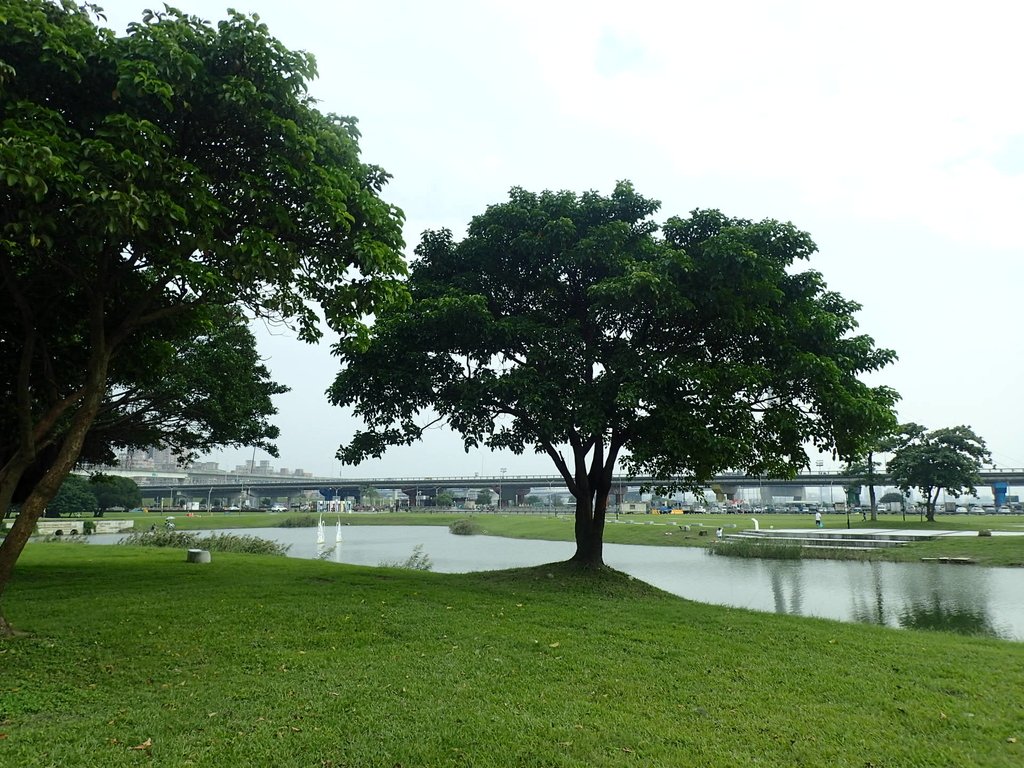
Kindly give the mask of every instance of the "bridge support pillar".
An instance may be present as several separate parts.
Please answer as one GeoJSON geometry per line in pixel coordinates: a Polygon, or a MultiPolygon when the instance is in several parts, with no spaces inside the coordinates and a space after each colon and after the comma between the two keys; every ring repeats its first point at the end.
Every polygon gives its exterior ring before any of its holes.
{"type": "Polygon", "coordinates": [[[788,486],[778,486],[762,485],[760,488],[760,500],[765,503],[770,504],[777,498],[792,498],[796,500],[802,499],[804,490],[800,487],[788,486]]]}
{"type": "Polygon", "coordinates": [[[732,485],[716,484],[711,486],[711,490],[715,493],[716,501],[720,503],[729,500],[735,500],[736,496],[739,492],[739,486],[734,484],[732,485]]]}
{"type": "Polygon", "coordinates": [[[994,500],[994,509],[997,510],[1006,504],[1008,489],[1008,483],[1004,481],[999,481],[991,483],[991,488],[993,492],[994,500]]]}
{"type": "Polygon", "coordinates": [[[845,489],[846,503],[848,507],[853,507],[860,506],[860,502],[861,486],[855,486],[853,487],[849,487],[845,489]]]}

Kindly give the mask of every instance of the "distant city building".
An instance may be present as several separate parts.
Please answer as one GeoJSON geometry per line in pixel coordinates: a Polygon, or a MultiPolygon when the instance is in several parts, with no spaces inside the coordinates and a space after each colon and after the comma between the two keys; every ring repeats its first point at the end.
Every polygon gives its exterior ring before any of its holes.
{"type": "Polygon", "coordinates": [[[258,476],[280,475],[294,477],[314,477],[313,473],[304,471],[303,469],[288,470],[287,468],[275,469],[269,460],[262,460],[255,464],[252,460],[247,460],[244,464],[236,466],[233,472],[236,474],[242,474],[258,476]]]}
{"type": "Polygon", "coordinates": [[[117,466],[127,469],[148,469],[158,471],[176,471],[182,469],[170,449],[147,448],[121,451],[117,455],[117,466]]]}

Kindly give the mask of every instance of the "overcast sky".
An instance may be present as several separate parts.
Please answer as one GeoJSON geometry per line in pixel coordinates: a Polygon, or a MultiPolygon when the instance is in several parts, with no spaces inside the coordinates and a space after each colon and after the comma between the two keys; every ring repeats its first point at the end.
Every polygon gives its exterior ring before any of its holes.
{"type": "MultiPolygon", "coordinates": [[[[359,118],[364,160],[382,165],[395,176],[383,196],[404,210],[409,254],[423,230],[448,227],[461,237],[470,218],[506,198],[509,187],[610,191],[617,180],[631,179],[641,194],[663,201],[658,220],[699,208],[718,208],[731,217],[784,219],[811,233],[820,250],[809,265],[823,273],[830,288],[862,304],[861,328],[901,358],[871,383],[886,383],[903,394],[898,416],[934,428],[967,423],[986,439],[997,465],[1024,467],[1021,409],[1024,263],[1024,102],[1021,98],[1023,3],[1005,2],[747,2],[530,2],[237,0],[232,7],[258,14],[287,46],[315,54],[321,76],[311,87],[323,110],[359,118]]],[[[350,415],[327,404],[323,394],[338,368],[328,350],[260,331],[261,347],[276,378],[293,390],[278,398],[281,458],[274,465],[357,477],[552,472],[546,456],[464,452],[457,437],[438,429],[418,447],[400,449],[357,467],[340,467],[333,453],[358,425],[350,415]]],[[[140,0],[99,0],[118,32],[153,4],[140,0]]],[[[224,16],[227,1],[179,0],[176,6],[214,22],[224,16]]],[[[251,457],[250,450],[213,456],[226,468],[251,457]]]]}

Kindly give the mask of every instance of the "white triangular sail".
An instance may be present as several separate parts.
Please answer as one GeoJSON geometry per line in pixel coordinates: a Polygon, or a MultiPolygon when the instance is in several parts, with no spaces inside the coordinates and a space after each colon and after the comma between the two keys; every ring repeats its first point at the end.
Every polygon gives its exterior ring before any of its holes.
{"type": "Polygon", "coordinates": [[[317,531],[317,543],[320,545],[324,544],[325,540],[325,531],[323,519],[322,515],[321,515],[318,522],[317,531]]]}
{"type": "Polygon", "coordinates": [[[342,543],[342,532],[340,519],[338,519],[336,527],[336,537],[335,541],[337,545],[342,543]]]}

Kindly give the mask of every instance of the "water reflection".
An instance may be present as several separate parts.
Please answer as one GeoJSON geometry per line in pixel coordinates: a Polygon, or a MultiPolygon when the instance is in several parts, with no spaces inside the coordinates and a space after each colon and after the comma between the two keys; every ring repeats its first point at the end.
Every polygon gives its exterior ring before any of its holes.
{"type": "Polygon", "coordinates": [[[759,561],[767,573],[772,592],[776,613],[802,614],[803,595],[802,574],[801,569],[790,566],[799,565],[795,561],[775,560],[759,561]]]}
{"type": "Polygon", "coordinates": [[[1024,591],[1024,569],[971,567],[930,563],[890,563],[886,562],[738,559],[712,556],[694,549],[607,545],[606,560],[611,565],[673,593],[697,601],[771,612],[819,617],[902,628],[936,629],[1024,641],[1024,602],[1018,598],[1024,591]]]}
{"type": "Polygon", "coordinates": [[[994,594],[992,582],[1002,569],[975,568],[934,564],[913,564],[909,568],[895,569],[890,567],[896,563],[864,563],[862,579],[850,586],[851,619],[861,622],[918,629],[941,629],[966,634],[999,637],[1015,637],[1013,627],[1000,625],[994,616],[1001,596],[994,594]]]}
{"type": "Polygon", "coordinates": [[[867,562],[865,572],[865,578],[859,589],[851,590],[851,615],[854,621],[865,623],[886,624],[885,597],[885,591],[883,587],[882,563],[874,562],[867,562]]]}
{"type": "Polygon", "coordinates": [[[897,621],[901,627],[922,629],[947,629],[968,634],[980,634],[998,637],[998,630],[989,612],[991,589],[985,569],[931,565],[936,572],[928,575],[926,569],[911,572],[905,586],[904,604],[898,609],[897,621]]]}
{"type": "MultiPolygon", "coordinates": [[[[605,546],[605,560],[609,565],[681,597],[701,602],[765,611],[917,629],[942,629],[1024,641],[1024,569],[986,568],[925,563],[890,563],[846,561],[759,560],[710,556],[702,549],[610,544],[605,546]]],[[[244,531],[249,534],[291,545],[290,556],[374,566],[405,561],[419,544],[438,572],[466,572],[536,565],[568,559],[574,551],[573,543],[508,539],[486,536],[454,536],[444,527],[389,526],[345,526],[341,544],[330,541],[318,547],[315,529],[264,528],[244,531]]],[[[113,536],[91,536],[96,543],[108,543],[118,538],[113,536]]]]}
{"type": "Polygon", "coordinates": [[[999,631],[985,611],[980,609],[975,609],[949,602],[937,593],[933,593],[929,603],[916,603],[906,607],[899,617],[899,625],[904,628],[917,629],[928,629],[952,631],[963,634],[999,637],[999,631]]]}

